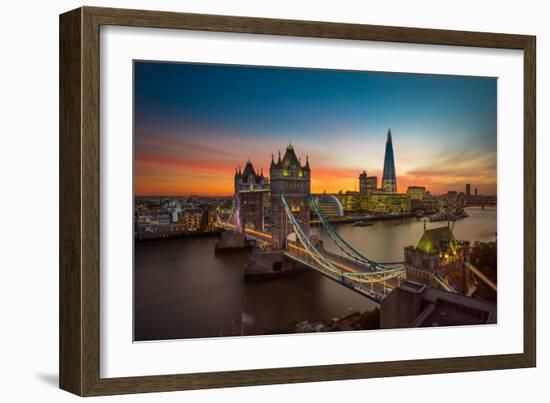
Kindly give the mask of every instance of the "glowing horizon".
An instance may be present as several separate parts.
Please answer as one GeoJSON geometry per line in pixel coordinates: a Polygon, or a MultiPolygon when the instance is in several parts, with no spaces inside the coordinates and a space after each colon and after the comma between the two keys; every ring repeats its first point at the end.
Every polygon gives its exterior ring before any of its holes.
{"type": "Polygon", "coordinates": [[[423,186],[436,195],[452,190],[463,191],[468,182],[482,194],[496,194],[496,79],[492,78],[317,70],[173,63],[136,62],[134,67],[135,87],[135,136],[134,183],[136,196],[227,196],[232,194],[235,168],[243,168],[249,157],[257,170],[268,176],[271,154],[283,153],[290,138],[302,161],[308,155],[311,168],[311,193],[334,193],[358,190],[358,176],[365,169],[369,176],[377,176],[380,188],[387,128],[392,129],[398,192],[405,192],[408,186],[423,186]]]}

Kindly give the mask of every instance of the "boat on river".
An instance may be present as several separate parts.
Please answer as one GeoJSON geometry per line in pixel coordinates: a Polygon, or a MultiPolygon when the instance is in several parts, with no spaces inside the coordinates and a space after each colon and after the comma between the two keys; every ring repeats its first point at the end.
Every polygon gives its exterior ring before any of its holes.
{"type": "Polygon", "coordinates": [[[355,221],[352,225],[352,226],[357,227],[362,227],[371,226],[374,224],[372,223],[367,221],[361,220],[357,221],[355,221]]]}

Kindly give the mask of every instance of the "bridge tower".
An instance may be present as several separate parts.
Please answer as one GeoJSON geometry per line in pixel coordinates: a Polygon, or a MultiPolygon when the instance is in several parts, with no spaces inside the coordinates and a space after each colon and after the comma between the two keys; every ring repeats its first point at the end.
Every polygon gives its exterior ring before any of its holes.
{"type": "Polygon", "coordinates": [[[310,214],[309,202],[310,188],[310,168],[308,158],[306,155],[306,162],[303,166],[300,160],[296,155],[293,145],[289,144],[282,159],[280,152],[276,163],[273,154],[270,169],[270,196],[273,244],[274,249],[285,249],[287,236],[292,232],[292,228],[287,218],[281,196],[283,193],[295,216],[307,235],[309,234],[310,214]]]}
{"type": "Polygon", "coordinates": [[[434,287],[439,286],[433,277],[436,273],[445,278],[450,279],[453,287],[458,293],[466,294],[471,286],[469,272],[466,268],[465,263],[469,263],[470,245],[469,241],[462,241],[455,238],[449,225],[437,228],[425,230],[416,247],[410,246],[405,247],[404,252],[404,260],[407,280],[411,280],[423,284],[434,287]]]}
{"type": "Polygon", "coordinates": [[[243,235],[246,225],[252,225],[257,231],[264,231],[264,209],[266,193],[269,191],[269,181],[264,175],[262,171],[255,170],[252,163],[249,158],[245,166],[245,169],[241,172],[240,168],[235,171],[234,183],[236,216],[236,228],[238,233],[243,235]]]}

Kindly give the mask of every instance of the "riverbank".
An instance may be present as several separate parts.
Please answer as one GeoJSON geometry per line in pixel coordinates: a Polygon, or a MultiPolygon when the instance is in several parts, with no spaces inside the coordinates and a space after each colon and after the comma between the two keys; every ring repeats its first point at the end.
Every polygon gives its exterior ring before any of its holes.
{"type": "Polygon", "coordinates": [[[144,234],[139,235],[135,234],[134,239],[137,242],[145,242],[163,240],[174,239],[191,238],[214,237],[218,237],[224,231],[220,230],[215,231],[201,232],[168,232],[164,233],[144,234]]]}
{"type": "Polygon", "coordinates": [[[346,315],[341,318],[332,318],[328,320],[311,321],[307,320],[291,323],[290,325],[280,329],[275,329],[267,332],[267,334],[311,333],[320,332],[333,332],[359,330],[373,330],[380,329],[380,309],[376,308],[372,310],[361,312],[353,312],[346,315]]]}
{"type": "MultiPolygon", "coordinates": [[[[254,324],[245,328],[245,334],[259,335],[306,321],[311,325],[318,321],[330,322],[332,318],[344,318],[350,311],[363,313],[375,309],[376,303],[313,270],[307,270],[287,277],[265,281],[243,281],[244,269],[250,258],[251,251],[236,252],[216,256],[214,252],[219,235],[209,233],[162,242],[164,239],[136,243],[134,250],[134,332],[136,341],[180,339],[229,336],[233,334],[234,322],[240,326],[242,311],[254,318],[254,324]]],[[[377,221],[372,226],[360,227],[347,223],[335,225],[335,229],[351,245],[373,260],[383,262],[403,260],[404,246],[417,244],[424,230],[424,221],[413,218],[405,218],[398,221],[385,220],[377,221]]],[[[469,217],[456,222],[453,229],[456,239],[489,242],[496,240],[497,211],[492,209],[468,208],[469,217]]],[[[327,249],[331,251],[332,240],[323,232],[313,226],[311,232],[318,234],[327,249]]],[[[443,223],[426,223],[427,229],[439,227],[443,223]]]]}
{"type": "MultiPolygon", "coordinates": [[[[393,214],[369,215],[369,214],[338,217],[327,217],[327,221],[334,224],[345,223],[352,223],[358,221],[363,221],[372,222],[388,220],[406,218],[417,217],[416,213],[409,212],[411,213],[393,214]]],[[[310,222],[313,223],[321,223],[317,219],[310,222]]]]}

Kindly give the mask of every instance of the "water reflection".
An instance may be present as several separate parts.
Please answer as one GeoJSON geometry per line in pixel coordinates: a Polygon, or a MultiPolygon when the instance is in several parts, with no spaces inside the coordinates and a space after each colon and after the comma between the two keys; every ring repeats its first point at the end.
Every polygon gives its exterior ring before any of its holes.
{"type": "MultiPolygon", "coordinates": [[[[249,256],[249,252],[214,256],[215,237],[206,237],[137,243],[135,249],[135,340],[156,340],[223,336],[240,334],[241,310],[254,317],[254,323],[246,326],[245,334],[264,334],[272,329],[285,327],[294,322],[305,320],[327,320],[347,314],[349,310],[362,311],[373,309],[376,305],[368,299],[312,271],[302,272],[289,277],[271,281],[243,282],[243,268],[249,256]]],[[[400,220],[380,221],[369,227],[353,227],[350,223],[337,226],[339,232],[348,242],[371,258],[378,261],[402,261],[404,246],[416,244],[423,232],[424,221],[414,218],[400,220]]],[[[496,209],[471,208],[467,210],[470,217],[455,223],[454,232],[457,239],[495,241],[496,225],[496,209]]],[[[427,228],[442,226],[447,222],[427,223],[427,228]]],[[[328,249],[333,248],[328,241],[324,243],[328,249]]]]}

